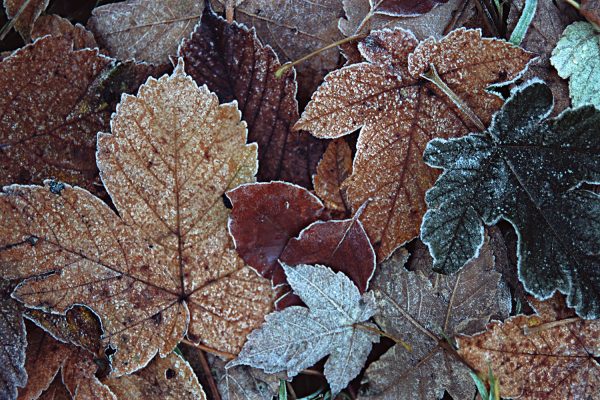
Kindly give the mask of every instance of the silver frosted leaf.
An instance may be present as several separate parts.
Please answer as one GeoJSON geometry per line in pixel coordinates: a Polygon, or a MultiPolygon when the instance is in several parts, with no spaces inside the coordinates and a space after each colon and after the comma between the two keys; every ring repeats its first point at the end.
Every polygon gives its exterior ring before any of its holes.
{"type": "Polygon", "coordinates": [[[25,350],[27,345],[25,331],[25,326],[22,313],[24,307],[10,296],[16,283],[0,278],[0,336],[2,344],[2,351],[0,351],[0,399],[13,399],[17,397],[17,387],[24,387],[27,381],[27,374],[24,367],[25,361],[25,350]]]}

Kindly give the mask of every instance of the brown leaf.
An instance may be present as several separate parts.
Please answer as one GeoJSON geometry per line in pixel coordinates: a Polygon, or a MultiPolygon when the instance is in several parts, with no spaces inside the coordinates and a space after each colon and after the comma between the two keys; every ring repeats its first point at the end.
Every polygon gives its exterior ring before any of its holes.
{"type": "Polygon", "coordinates": [[[374,4],[373,10],[375,13],[396,16],[416,16],[427,13],[435,7],[448,2],[448,0],[371,0],[374,4]]]}
{"type": "Polygon", "coordinates": [[[492,368],[495,377],[500,381],[500,396],[521,399],[600,399],[600,364],[593,358],[600,356],[600,321],[587,321],[576,317],[561,315],[561,307],[557,307],[555,294],[555,299],[545,302],[534,301],[533,305],[539,313],[531,316],[518,315],[501,322],[494,321],[488,325],[486,332],[472,336],[458,336],[459,353],[480,372],[487,373],[488,367],[492,368]]]}
{"type": "Polygon", "coordinates": [[[233,207],[229,223],[229,231],[234,240],[237,251],[247,264],[256,270],[264,277],[280,283],[285,281],[285,275],[278,261],[288,241],[300,233],[303,228],[323,217],[324,207],[320,200],[304,188],[284,182],[271,182],[243,185],[227,193],[233,207]]]}
{"type": "Polygon", "coordinates": [[[40,38],[46,35],[63,36],[73,43],[73,49],[75,50],[89,48],[97,48],[98,46],[92,33],[79,24],[74,25],[68,20],[57,15],[45,15],[38,18],[31,33],[32,39],[40,38]]]}
{"type": "Polygon", "coordinates": [[[588,21],[600,26],[600,0],[581,0],[579,13],[580,12],[588,21]]]}
{"type": "Polygon", "coordinates": [[[0,398],[5,399],[12,399],[16,397],[17,391],[17,387],[23,387],[27,381],[27,377],[24,366],[25,360],[25,350],[26,346],[25,327],[22,314],[23,309],[22,305],[10,297],[15,286],[14,282],[8,281],[0,278],[0,337],[2,341],[2,350],[0,354],[0,398]]]}
{"type": "Polygon", "coordinates": [[[501,277],[494,269],[494,255],[486,242],[478,256],[456,275],[450,276],[440,275],[432,272],[432,261],[423,245],[421,253],[413,254],[409,272],[403,266],[407,256],[399,250],[388,260],[380,264],[371,285],[380,305],[380,314],[375,316],[375,320],[385,332],[408,343],[411,347],[410,352],[398,343],[368,368],[364,380],[367,384],[365,398],[388,399],[442,399],[445,390],[455,399],[473,399],[475,388],[468,369],[457,358],[447,340],[460,333],[473,333],[483,329],[491,316],[506,317],[510,309],[510,293],[499,285],[501,277]]]}
{"type": "Polygon", "coordinates": [[[176,55],[180,40],[189,35],[200,18],[203,8],[203,1],[195,0],[128,0],[124,2],[108,4],[95,8],[87,25],[94,34],[99,44],[108,50],[109,54],[120,60],[132,59],[152,63],[157,65],[167,63],[170,55],[176,55]]]}
{"type": "Polygon", "coordinates": [[[341,191],[342,183],[352,174],[352,153],[350,148],[344,139],[338,139],[329,143],[327,149],[317,167],[317,172],[313,179],[313,183],[316,195],[322,199],[328,210],[338,213],[342,215],[346,215],[350,213],[345,198],[345,194],[341,191]]]}
{"type": "Polygon", "coordinates": [[[157,353],[166,357],[184,336],[220,351],[235,353],[241,348],[248,333],[262,323],[264,315],[273,308],[270,284],[246,267],[235,251],[227,230],[228,211],[222,200],[224,192],[242,183],[253,181],[256,170],[256,145],[246,145],[246,130],[235,104],[219,105],[217,97],[205,87],[198,88],[179,63],[173,75],[150,80],[141,87],[137,96],[124,96],[111,121],[112,134],[99,133],[97,157],[102,179],[120,216],[83,189],[46,181],[47,187],[14,185],[6,188],[0,199],[0,226],[10,226],[0,234],[0,272],[6,276],[31,276],[55,271],[44,279],[28,280],[17,289],[16,296],[28,305],[63,313],[74,303],[89,305],[101,318],[105,332],[104,343],[117,350],[112,357],[114,372],[119,376],[141,369],[157,353]]]}
{"type": "MultiPolygon", "coordinates": [[[[302,0],[246,0],[236,7],[235,20],[255,28],[260,39],[274,49],[282,62],[294,61],[314,51],[337,41],[342,38],[337,28],[338,19],[342,14],[342,0],[319,0],[318,2],[302,0]]],[[[297,66],[299,89],[299,98],[301,102],[309,99],[310,95],[321,82],[326,73],[336,68],[339,60],[339,52],[337,48],[333,48],[317,55],[297,66]]],[[[220,12],[223,8],[220,4],[223,0],[211,0],[216,10],[220,12]]]]}
{"type": "Polygon", "coordinates": [[[367,62],[351,65],[330,73],[309,104],[295,128],[309,131],[319,138],[334,138],[342,136],[362,127],[353,166],[353,174],[344,184],[351,207],[355,210],[367,201],[371,200],[361,218],[380,260],[387,258],[397,247],[418,235],[422,217],[426,209],[424,194],[434,183],[438,173],[423,162],[422,155],[426,144],[434,137],[454,137],[464,135],[475,129],[475,125],[446,94],[422,76],[433,64],[442,81],[487,125],[493,113],[502,106],[502,99],[486,90],[488,86],[513,80],[519,76],[532,57],[530,53],[500,40],[481,38],[481,31],[460,29],[452,32],[439,42],[431,38],[419,43],[410,32],[400,29],[374,32],[361,43],[360,50],[367,62]]]}
{"type": "Polygon", "coordinates": [[[62,382],[62,378],[58,373],[50,385],[38,398],[40,400],[71,400],[72,398],[66,387],[62,382]]]}
{"type": "Polygon", "coordinates": [[[95,158],[97,132],[109,128],[110,116],[123,92],[129,93],[135,91],[150,74],[157,74],[159,70],[144,64],[120,63],[99,54],[97,50],[72,50],[72,42],[66,37],[44,37],[12,54],[0,63],[0,87],[6,89],[0,100],[0,112],[3,116],[0,123],[0,185],[15,183],[38,183],[47,178],[52,178],[78,185],[94,192],[99,192],[98,173],[95,158]]]}
{"type": "Polygon", "coordinates": [[[14,19],[13,24],[14,27],[20,34],[27,43],[30,40],[32,28],[37,19],[49,4],[49,0],[4,0],[4,5],[6,12],[7,18],[14,19]]]}
{"type": "Polygon", "coordinates": [[[258,143],[259,148],[259,165],[258,180],[263,181],[282,180],[309,187],[319,159],[325,148],[325,141],[317,139],[306,132],[297,132],[292,130],[292,126],[299,119],[298,106],[295,96],[296,89],[295,73],[291,70],[279,78],[275,76],[275,72],[280,66],[277,56],[270,47],[262,45],[253,31],[237,23],[230,24],[207,8],[203,14],[202,20],[189,39],[185,39],[179,49],[179,55],[185,59],[186,70],[198,84],[205,84],[218,95],[221,102],[237,101],[242,112],[242,117],[248,125],[248,140],[258,143]]]}

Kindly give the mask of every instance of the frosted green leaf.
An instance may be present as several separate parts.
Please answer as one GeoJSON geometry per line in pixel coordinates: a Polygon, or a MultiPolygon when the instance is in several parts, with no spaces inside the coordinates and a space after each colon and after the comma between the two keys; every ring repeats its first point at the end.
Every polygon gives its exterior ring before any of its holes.
{"type": "Polygon", "coordinates": [[[435,139],[428,144],[423,157],[428,164],[445,170],[432,189],[427,192],[426,199],[429,208],[423,220],[421,236],[434,257],[434,269],[451,274],[477,255],[483,239],[483,223],[490,225],[502,218],[513,224],[518,236],[518,266],[519,278],[528,292],[541,299],[549,297],[557,290],[568,295],[568,305],[575,308],[579,316],[596,319],[600,314],[600,195],[576,187],[582,182],[598,182],[600,178],[600,111],[590,105],[566,111],[555,119],[546,119],[553,107],[551,90],[541,81],[531,81],[516,90],[495,117],[489,129],[483,133],[450,140],[435,139]]]}
{"type": "Polygon", "coordinates": [[[263,369],[267,373],[287,371],[288,377],[293,377],[329,354],[324,370],[326,378],[334,395],[340,392],[361,370],[372,347],[372,343],[378,341],[378,336],[363,329],[356,328],[355,324],[363,323],[375,313],[375,301],[372,293],[367,293],[361,296],[359,290],[349,278],[341,272],[335,273],[327,267],[306,265],[291,266],[283,265],[289,283],[295,292],[308,307],[292,306],[281,311],[269,314],[261,328],[252,332],[237,359],[231,362],[228,367],[244,364],[263,369]]]}
{"type": "Polygon", "coordinates": [[[569,91],[574,108],[586,104],[592,104],[600,109],[600,33],[594,29],[592,24],[585,22],[575,22],[566,28],[552,53],[551,62],[562,78],[569,79],[569,91]]]}

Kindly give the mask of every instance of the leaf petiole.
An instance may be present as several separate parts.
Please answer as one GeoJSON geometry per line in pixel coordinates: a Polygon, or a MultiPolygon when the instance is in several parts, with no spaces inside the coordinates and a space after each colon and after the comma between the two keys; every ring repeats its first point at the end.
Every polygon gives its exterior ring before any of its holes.
{"type": "Polygon", "coordinates": [[[388,334],[385,332],[379,329],[375,328],[371,326],[360,324],[353,324],[353,327],[366,331],[378,334],[379,335],[388,338],[392,340],[396,343],[402,345],[407,351],[412,352],[412,346],[401,339],[400,339],[388,334]]]}

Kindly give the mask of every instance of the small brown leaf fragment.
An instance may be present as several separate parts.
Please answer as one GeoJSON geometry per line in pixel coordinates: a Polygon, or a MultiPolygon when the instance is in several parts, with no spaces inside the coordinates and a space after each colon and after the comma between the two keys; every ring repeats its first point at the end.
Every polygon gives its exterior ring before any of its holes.
{"type": "Polygon", "coordinates": [[[337,212],[342,215],[346,215],[350,213],[343,193],[341,188],[343,182],[352,174],[352,153],[350,148],[344,139],[336,139],[329,144],[321,160],[317,166],[317,172],[313,179],[313,184],[315,192],[324,203],[329,211],[337,212]]]}
{"type": "Polygon", "coordinates": [[[471,336],[461,336],[457,338],[460,354],[480,372],[487,373],[488,368],[492,369],[496,378],[500,381],[500,396],[518,399],[588,399],[592,400],[600,398],[600,364],[593,358],[600,356],[600,321],[575,318],[564,314],[556,302],[556,298],[545,302],[533,301],[532,303],[538,314],[529,316],[519,315],[510,318],[503,322],[494,321],[487,326],[486,332],[471,336]]]}
{"type": "Polygon", "coordinates": [[[579,12],[585,17],[588,21],[600,26],[600,0],[581,0],[579,12]]]}
{"type": "Polygon", "coordinates": [[[179,49],[179,55],[184,58],[187,71],[199,85],[205,84],[218,95],[221,102],[237,101],[244,120],[248,125],[248,140],[258,144],[259,158],[258,180],[263,181],[281,180],[307,187],[311,186],[311,177],[325,148],[326,142],[315,138],[306,132],[292,131],[292,126],[299,119],[298,105],[295,97],[297,87],[294,70],[290,70],[281,77],[276,77],[275,72],[281,65],[273,50],[268,46],[263,46],[256,36],[255,32],[238,23],[229,24],[209,8],[204,10],[202,20],[189,38],[184,40],[179,49]]]}
{"type": "Polygon", "coordinates": [[[108,50],[109,54],[120,60],[133,59],[159,65],[169,62],[169,56],[175,55],[181,39],[189,35],[200,18],[204,2],[197,0],[128,0],[124,2],[108,4],[95,8],[87,26],[94,34],[99,44],[108,50]]]}
{"type": "Polygon", "coordinates": [[[242,185],[226,194],[233,206],[229,223],[229,231],[234,239],[236,250],[248,265],[256,270],[263,276],[276,282],[285,282],[285,275],[278,261],[286,245],[290,239],[298,235],[303,228],[322,217],[324,212],[324,206],[318,198],[302,187],[283,182],[271,182],[242,185]]]}
{"type": "Polygon", "coordinates": [[[394,16],[418,16],[429,12],[435,7],[448,2],[448,0],[373,0],[370,2],[374,3],[373,10],[375,13],[394,16]]]}
{"type": "Polygon", "coordinates": [[[38,398],[38,400],[72,400],[72,398],[66,387],[62,382],[62,378],[58,373],[50,385],[38,398]]]}
{"type": "Polygon", "coordinates": [[[98,46],[92,33],[79,24],[74,25],[68,20],[58,15],[45,15],[38,18],[31,33],[32,39],[40,38],[46,35],[58,36],[62,36],[73,42],[73,50],[89,48],[97,48],[98,46]]]}
{"type": "Polygon", "coordinates": [[[25,325],[22,314],[24,307],[10,296],[15,286],[14,282],[8,281],[0,278],[0,335],[2,347],[0,354],[0,398],[5,399],[14,399],[17,393],[17,387],[24,387],[27,381],[27,377],[24,366],[25,362],[25,352],[26,346],[25,325]]]}
{"type": "Polygon", "coordinates": [[[514,80],[522,73],[533,56],[529,53],[504,41],[482,38],[479,30],[457,29],[439,41],[430,38],[420,43],[410,32],[402,29],[375,31],[358,46],[366,62],[351,65],[330,73],[324,83],[314,95],[295,127],[307,130],[320,138],[338,138],[362,127],[357,146],[352,175],[343,184],[353,211],[369,200],[361,219],[377,251],[379,260],[384,260],[399,246],[417,236],[426,207],[424,196],[439,174],[425,164],[422,158],[424,147],[434,137],[454,137],[464,135],[475,129],[475,125],[444,92],[423,77],[433,64],[442,81],[486,124],[503,103],[501,98],[487,91],[488,86],[514,80]]]}
{"type": "Polygon", "coordinates": [[[8,19],[14,19],[14,27],[20,34],[27,43],[30,39],[32,29],[37,19],[49,4],[49,0],[4,0],[4,5],[8,19]]]}

